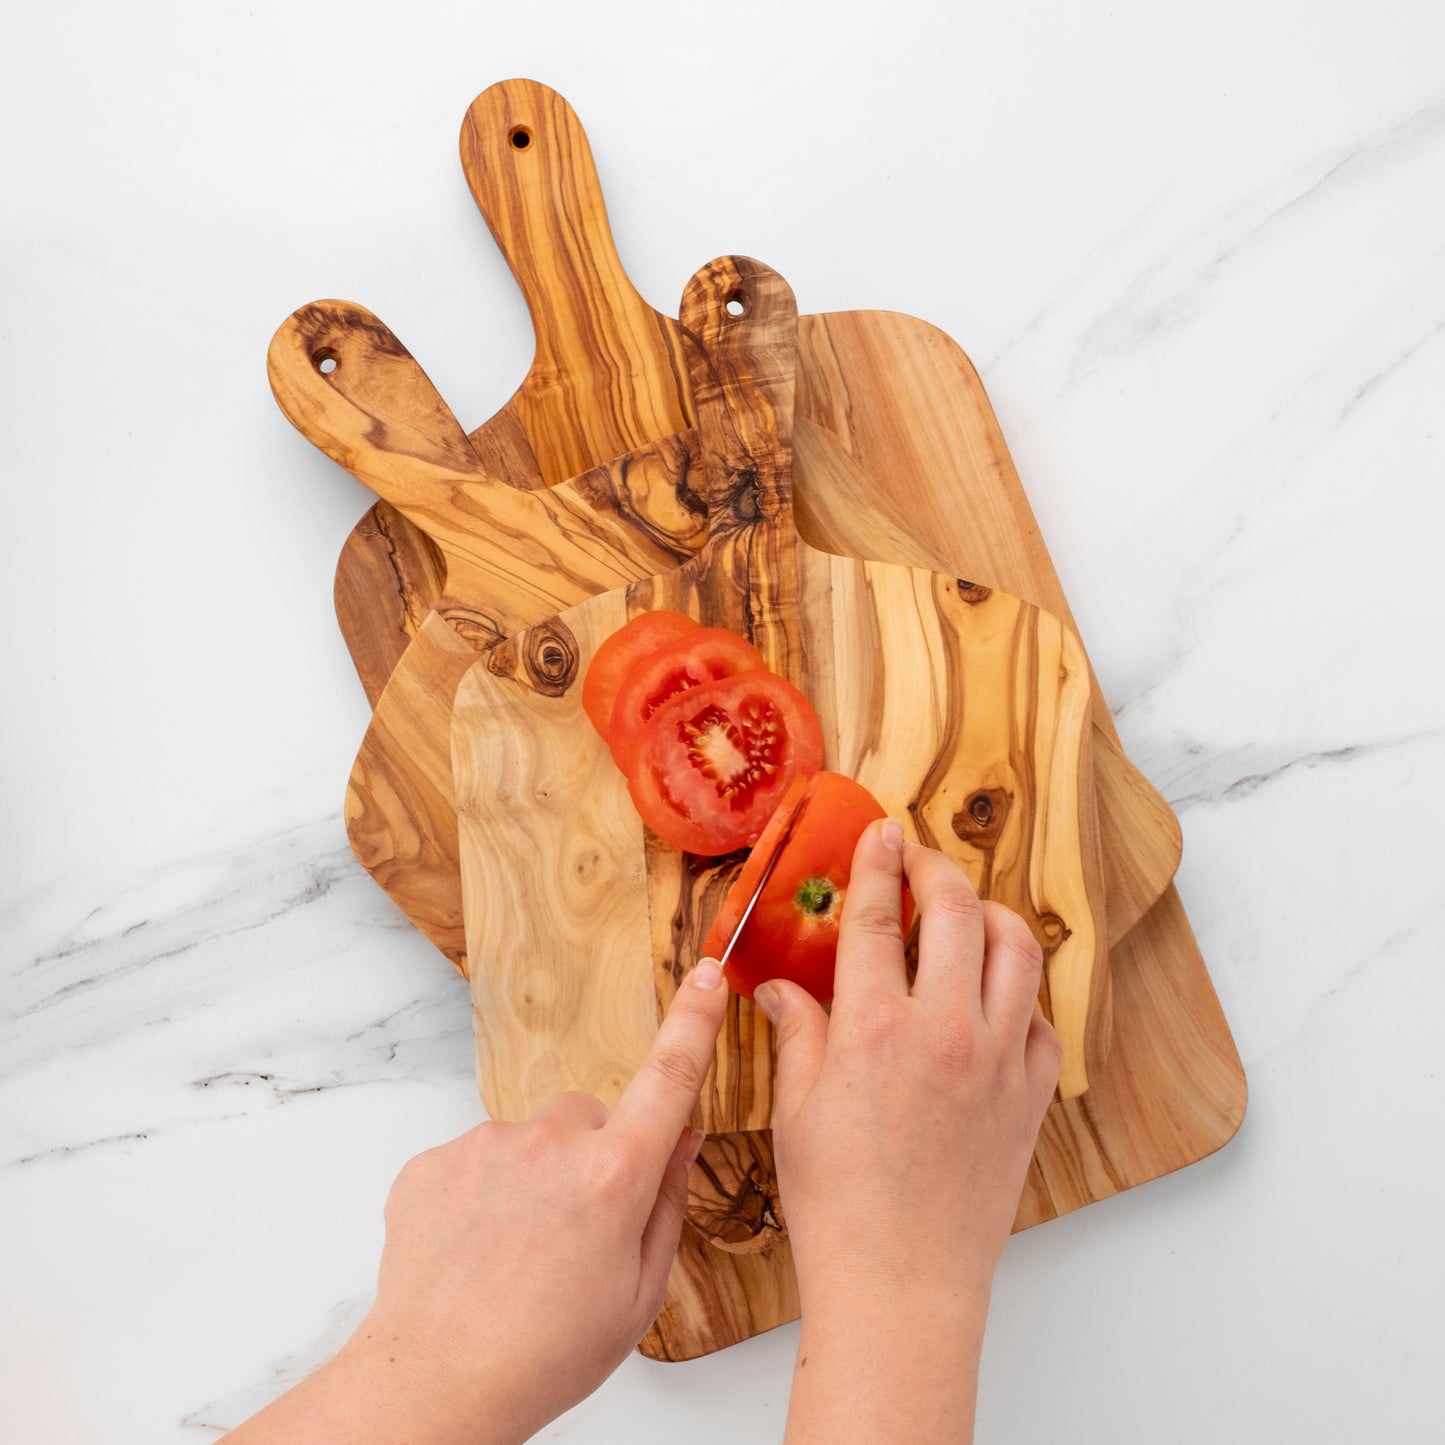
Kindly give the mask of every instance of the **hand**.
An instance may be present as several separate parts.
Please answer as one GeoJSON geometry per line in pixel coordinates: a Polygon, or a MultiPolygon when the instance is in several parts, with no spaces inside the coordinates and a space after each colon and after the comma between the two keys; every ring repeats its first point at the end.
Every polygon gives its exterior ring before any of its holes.
{"type": "Polygon", "coordinates": [[[687,1126],[712,1060],[729,993],[716,964],[704,961],[681,987],[646,1060],[611,1114],[592,1096],[573,1092],[548,1101],[524,1124],[487,1122],[407,1163],[390,1192],[376,1303],[332,1364],[229,1437],[237,1444],[328,1438],[321,1426],[344,1425],[348,1442],[405,1439],[415,1445],[487,1445],[524,1440],[599,1386],[635,1346],[661,1308],[686,1206],[687,1175],[703,1136],[687,1126]]]}
{"type": "Polygon", "coordinates": [[[832,1019],[802,988],[778,979],[761,987],[756,998],[778,1027],[778,1060],[773,1128],[780,1189],[797,1267],[803,1322],[787,1439],[953,1441],[971,1436],[977,1361],[994,1269],[1010,1230],[1040,1124],[1057,1082],[1061,1048],[1052,1028],[1035,1007],[1043,955],[1023,921],[1001,905],[980,901],[964,873],[942,854],[902,840],[900,824],[887,820],[869,827],[858,844],[843,908],[832,1019]],[[901,929],[901,889],[905,878],[919,910],[918,974],[910,988],[901,929]]]}

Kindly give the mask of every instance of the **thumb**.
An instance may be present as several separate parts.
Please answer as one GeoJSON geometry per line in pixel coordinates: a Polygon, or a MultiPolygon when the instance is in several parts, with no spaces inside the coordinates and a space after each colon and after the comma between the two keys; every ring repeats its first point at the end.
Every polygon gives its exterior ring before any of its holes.
{"type": "Polygon", "coordinates": [[[777,1062],[774,1119],[790,1117],[809,1093],[822,1065],[828,1029],[828,1017],[822,1006],[802,987],[788,980],[776,979],[761,984],[755,991],[754,1000],[769,1019],[777,1033],[777,1062]]]}

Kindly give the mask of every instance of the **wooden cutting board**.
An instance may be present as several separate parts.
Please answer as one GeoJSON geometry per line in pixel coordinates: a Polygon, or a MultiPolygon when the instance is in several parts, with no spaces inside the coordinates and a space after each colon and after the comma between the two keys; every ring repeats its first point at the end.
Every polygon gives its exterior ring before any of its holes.
{"type": "MultiPolygon", "coordinates": [[[[538,342],[532,367],[510,403],[471,436],[480,460],[491,472],[520,487],[549,485],[679,428],[690,411],[675,322],[647,306],[632,286],[617,256],[585,132],[565,99],[533,81],[506,81],[488,89],[471,105],[462,130],[462,160],[470,187],[527,300],[538,342]]],[[[445,583],[445,562],[429,539],[383,501],[358,524],[337,565],[337,614],[376,713],[352,770],[346,804],[348,832],[360,862],[457,967],[464,967],[465,945],[446,757],[450,701],[468,658],[429,617],[445,583]],[[416,649],[385,702],[382,691],[413,638],[416,649]]],[[[1182,845],[1176,821],[1163,801],[1105,733],[1093,741],[1111,942],[1123,936],[1172,878],[1182,845]]],[[[878,549],[896,529],[886,488],[874,503],[862,476],[822,432],[799,426],[799,519],[803,537],[827,552],[950,567],[937,556],[908,558],[878,549]],[[836,493],[847,505],[826,504],[836,493]]],[[[701,501],[686,483],[686,457],[672,476],[657,479],[652,499],[635,474],[627,501],[663,545],[693,546],[701,501]]],[[[369,330],[349,340],[354,367],[367,347],[405,353],[393,337],[369,330]]]]}
{"type": "MultiPolygon", "coordinates": [[[[801,453],[807,421],[822,422],[872,483],[863,531],[871,556],[949,569],[1029,598],[1065,618],[1070,612],[988,401],[968,358],[947,336],[914,317],[872,312],[803,318],[797,442],[801,453]]],[[[1177,894],[1172,889],[1112,954],[1116,1029],[1109,1066],[1083,1103],[1052,1108],[1015,1225],[1024,1227],[1198,1160],[1230,1138],[1244,1107],[1244,1079],[1177,894]]],[[[689,1358],[796,1317],[797,1302],[767,1160],[728,1161],[726,1150],[694,1176],[690,1218],[663,1314],[642,1348],[658,1358],[689,1358]]],[[[425,535],[380,503],[353,534],[337,570],[337,612],[363,682],[374,701],[441,590],[440,563],[425,535]]],[[[817,545],[840,551],[861,550],[826,537],[820,528],[836,516],[855,517],[820,491],[816,507],[801,486],[797,501],[800,531],[817,545]]],[[[517,461],[493,467],[514,484],[542,480],[523,440],[517,461]]],[[[1101,824],[1108,850],[1112,815],[1104,756],[1095,749],[1101,824]]],[[[455,906],[456,883],[440,869],[438,911],[455,906]]],[[[530,303],[549,294],[544,284],[531,290],[525,265],[517,274],[530,303]]],[[[1101,736],[1113,736],[1107,708],[1095,695],[1101,736]]],[[[1113,870],[1108,878],[1112,920],[1121,891],[1113,870]]]]}
{"type": "MultiPolygon", "coordinates": [[[[632,616],[659,608],[746,636],[772,671],[790,680],[814,706],[821,722],[827,766],[857,779],[920,840],[951,853],[981,890],[1023,915],[1046,953],[1044,1003],[1064,1044],[1060,1095],[1083,1094],[1108,1051],[1109,1011],[1102,900],[1088,751],[1090,683],[1081,648],[1056,619],[1016,599],[926,570],[833,556],[807,546],[792,527],[791,439],[798,320],[791,290],[777,274],[745,258],[725,257],[698,272],[684,294],[681,312],[708,494],[708,540],[690,563],[579,604],[499,646],[469,672],[456,696],[451,737],[462,850],[462,879],[483,1098],[492,1117],[525,1119],[551,1094],[580,1088],[613,1102],[640,1063],[740,864],[738,858],[700,858],[664,843],[643,827],[623,776],[581,709],[582,683],[596,649],[632,616]],[[655,988],[655,1018],[631,1001],[655,988]]],[[[734,997],[699,1116],[707,1133],[766,1128],[772,1115],[772,1032],[748,999],[734,997]]],[[[788,752],[788,716],[754,688],[732,702],[676,700],[703,756],[730,755],[750,725],[763,739],[745,767],[714,778],[720,801],[788,752]]]]}

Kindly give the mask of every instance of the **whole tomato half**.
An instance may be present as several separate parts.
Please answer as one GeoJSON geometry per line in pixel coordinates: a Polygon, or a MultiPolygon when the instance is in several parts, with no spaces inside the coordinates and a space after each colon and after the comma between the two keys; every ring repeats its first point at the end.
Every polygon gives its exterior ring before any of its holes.
{"type": "MultiPolygon", "coordinates": [[[[842,774],[822,772],[793,782],[725,900],[703,947],[706,956],[721,957],[758,885],[797,799],[805,803],[763,892],[728,956],[725,972],[732,989],[751,999],[757,986],[773,977],[796,981],[822,1003],[832,1001],[840,916],[849,882],[853,852],[864,829],[886,812],[868,790],[842,774]]],[[[911,926],[914,905],[905,888],[903,899],[903,933],[911,926]]]]}
{"type": "Polygon", "coordinates": [[[638,732],[628,786],[641,818],[658,836],[682,850],[706,856],[721,855],[755,843],[794,778],[818,772],[823,762],[823,739],[817,715],[804,695],[784,678],[766,669],[755,669],[684,689],[661,704],[638,732]]]}
{"type": "Polygon", "coordinates": [[[606,737],[619,768],[630,776],[636,766],[643,729],[664,704],[681,693],[716,680],[765,667],[760,654],[749,642],[728,629],[697,627],[661,644],[634,662],[618,688],[606,737]]]}
{"type": "Polygon", "coordinates": [[[662,647],[686,633],[700,630],[697,621],[686,614],[673,611],[655,610],[639,614],[603,641],[595,653],[584,678],[581,699],[583,707],[596,731],[606,740],[618,692],[626,676],[637,663],[652,656],[662,647]]]}

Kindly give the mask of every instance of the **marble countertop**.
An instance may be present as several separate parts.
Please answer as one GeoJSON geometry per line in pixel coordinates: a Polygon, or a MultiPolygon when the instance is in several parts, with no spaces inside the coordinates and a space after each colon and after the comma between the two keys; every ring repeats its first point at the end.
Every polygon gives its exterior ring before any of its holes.
{"type": "MultiPolygon", "coordinates": [[[[345,776],[369,714],[330,610],[333,563],[368,494],[290,430],[265,385],[265,345],[291,308],[322,295],[364,301],[401,335],[469,426],[502,404],[531,359],[528,317],[461,180],[454,140],[465,105],[495,79],[532,74],[571,99],[592,138],[623,260],[647,299],[668,308],[697,264],[728,249],[763,257],[792,281],[804,311],[889,308],[929,319],[966,347],[987,386],[1130,754],[1176,808],[1186,837],[1179,885],[1251,1082],[1250,1108],[1236,1140],[1203,1163],[1013,1238],[1000,1269],[983,1371],[980,1441],[1388,1441],[1424,1438],[1437,1414],[1442,1328],[1441,1034],[1445,700],[1439,541],[1445,522],[1445,11],[1411,3],[1026,4],[984,13],[905,0],[854,16],[768,5],[694,14],[671,6],[411,6],[91,4],[16,16],[0,67],[5,507],[0,1066],[0,1436],[19,1445],[203,1445],[312,1368],[348,1334],[372,1287],[385,1189],[404,1159],[478,1119],[465,986],[351,859],[341,819],[345,776]]],[[[634,1359],[545,1439],[720,1444],[781,1437],[796,1326],[684,1366],[634,1359]]]]}

